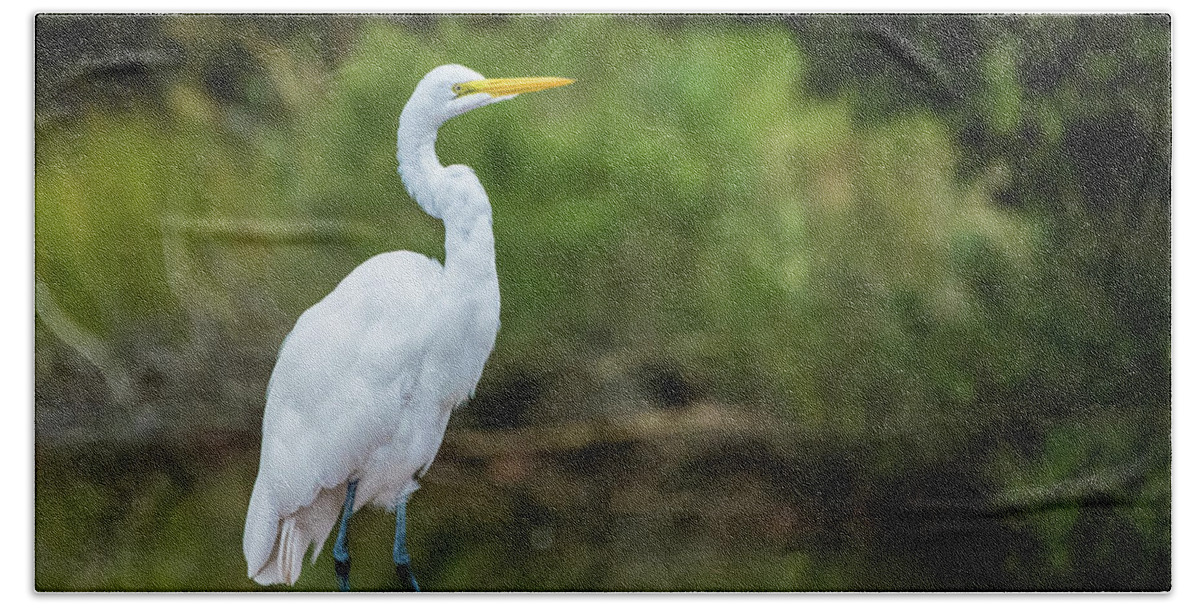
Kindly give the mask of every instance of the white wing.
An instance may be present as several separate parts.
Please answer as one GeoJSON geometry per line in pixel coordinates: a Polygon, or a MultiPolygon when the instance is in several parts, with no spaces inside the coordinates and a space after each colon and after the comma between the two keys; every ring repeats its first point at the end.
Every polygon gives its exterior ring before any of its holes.
{"type": "Polygon", "coordinates": [[[443,267],[432,259],[410,252],[392,252],[373,257],[355,269],[327,296],[302,315],[282,346],[268,386],[259,472],[253,492],[243,540],[249,575],[264,584],[296,581],[304,553],[312,543],[322,544],[337,518],[346,481],[359,469],[372,451],[389,440],[394,425],[389,424],[402,409],[418,373],[427,335],[423,335],[424,319],[440,289],[443,267]]]}

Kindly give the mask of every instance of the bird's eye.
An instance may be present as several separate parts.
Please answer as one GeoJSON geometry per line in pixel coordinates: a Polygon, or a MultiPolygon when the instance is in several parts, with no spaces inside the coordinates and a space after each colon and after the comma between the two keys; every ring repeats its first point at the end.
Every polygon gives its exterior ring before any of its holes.
{"type": "Polygon", "coordinates": [[[460,84],[455,84],[457,85],[453,85],[452,89],[454,93],[459,94],[463,93],[462,92],[462,85],[460,84]]]}

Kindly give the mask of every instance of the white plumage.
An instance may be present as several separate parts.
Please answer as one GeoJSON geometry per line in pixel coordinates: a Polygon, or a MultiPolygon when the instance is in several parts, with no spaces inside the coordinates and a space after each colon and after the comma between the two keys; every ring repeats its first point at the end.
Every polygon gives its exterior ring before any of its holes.
{"type": "Polygon", "coordinates": [[[294,583],[299,577],[305,552],[315,544],[314,562],[337,520],[349,481],[358,480],[354,509],[371,502],[391,510],[417,488],[416,478],[434,461],[452,409],[469,398],[479,381],[499,328],[499,286],[495,263],[491,208],[485,191],[471,169],[461,165],[442,167],[434,150],[438,127],[451,117],[529,91],[570,83],[564,79],[488,79],[460,65],[436,67],[422,79],[401,114],[398,131],[398,169],[410,194],[427,213],[445,221],[445,264],[405,250],[374,256],[353,271],[328,295],[302,315],[282,345],[268,386],[259,470],[248,510],[243,545],[249,576],[261,584],[294,583]]]}

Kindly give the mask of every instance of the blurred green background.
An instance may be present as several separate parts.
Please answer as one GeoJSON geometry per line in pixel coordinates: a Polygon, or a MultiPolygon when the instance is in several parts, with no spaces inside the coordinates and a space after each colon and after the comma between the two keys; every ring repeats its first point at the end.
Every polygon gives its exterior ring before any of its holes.
{"type": "MultiPolygon", "coordinates": [[[[44,590],[249,590],[240,535],[256,469],[263,396],[278,346],[297,317],[369,255],[398,248],[442,257],[442,227],[409,200],[394,169],[396,118],[420,76],[442,63],[461,63],[492,77],[546,75],[576,78],[576,84],[470,113],[445,125],[438,144],[442,161],[473,166],[493,200],[503,326],[474,401],[454,416],[442,452],[410,505],[410,541],[418,580],[429,590],[836,590],[1165,589],[1170,587],[1170,19],[1165,16],[96,16],[41,15],[36,19],[35,334],[36,588],[44,590]]],[[[391,515],[363,512],[350,539],[357,589],[391,589],[391,515]]],[[[334,589],[328,549],[294,588],[334,589]]]]}

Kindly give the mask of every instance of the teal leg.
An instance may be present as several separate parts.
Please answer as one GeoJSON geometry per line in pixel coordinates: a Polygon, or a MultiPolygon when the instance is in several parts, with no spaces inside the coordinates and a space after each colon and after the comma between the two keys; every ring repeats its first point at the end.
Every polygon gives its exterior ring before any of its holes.
{"type": "Polygon", "coordinates": [[[351,480],[348,485],[343,511],[338,532],[332,553],[335,560],[335,569],[339,591],[349,591],[350,556],[348,552],[347,539],[348,525],[353,512],[355,492],[358,480],[351,480]]]}
{"type": "Polygon", "coordinates": [[[409,496],[403,496],[397,501],[396,510],[396,524],[393,551],[393,555],[398,580],[402,590],[415,592],[420,590],[411,568],[411,558],[408,552],[406,542],[406,504],[409,496]]]}

